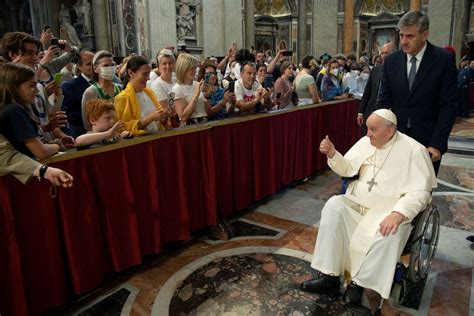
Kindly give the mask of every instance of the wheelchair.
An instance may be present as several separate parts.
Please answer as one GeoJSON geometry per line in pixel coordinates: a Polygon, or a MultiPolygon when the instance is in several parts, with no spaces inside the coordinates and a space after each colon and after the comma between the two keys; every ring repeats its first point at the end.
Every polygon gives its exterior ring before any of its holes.
{"type": "Polygon", "coordinates": [[[407,282],[418,283],[426,279],[431,268],[432,261],[435,255],[439,238],[440,224],[440,218],[439,211],[435,205],[431,204],[412,221],[412,230],[407,243],[402,253],[402,257],[409,254],[409,262],[407,267],[401,262],[397,263],[396,270],[392,287],[392,297],[400,304],[406,297],[407,292],[406,290],[407,282]]]}
{"type": "MultiPolygon", "coordinates": [[[[412,229],[410,235],[402,253],[402,257],[409,255],[407,266],[400,260],[397,264],[392,286],[391,297],[395,302],[394,307],[399,307],[407,297],[407,287],[408,283],[416,284],[425,280],[428,276],[438,243],[440,228],[440,216],[438,208],[434,204],[430,204],[411,221],[412,229]]],[[[381,297],[379,305],[369,314],[380,316],[384,299],[381,297]]],[[[342,193],[344,194],[351,179],[343,178],[342,189],[342,193]]],[[[362,313],[352,310],[353,314],[368,314],[362,313]]]]}

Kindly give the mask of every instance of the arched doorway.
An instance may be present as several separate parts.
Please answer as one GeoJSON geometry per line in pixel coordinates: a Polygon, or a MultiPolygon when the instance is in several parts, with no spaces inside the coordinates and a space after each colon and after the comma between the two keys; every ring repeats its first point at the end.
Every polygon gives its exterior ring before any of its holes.
{"type": "Polygon", "coordinates": [[[292,29],[295,22],[297,10],[295,3],[295,0],[274,0],[270,1],[266,0],[255,0],[255,49],[260,50],[269,50],[273,52],[277,51],[281,43],[285,43],[288,49],[292,49],[292,41],[297,40],[292,38],[292,29]]]}
{"type": "Polygon", "coordinates": [[[274,18],[266,16],[256,18],[255,25],[255,49],[258,51],[265,51],[269,50],[274,51],[276,46],[276,36],[278,32],[278,24],[274,18]]]}
{"type": "Polygon", "coordinates": [[[367,55],[371,57],[376,54],[385,43],[392,42],[398,47],[398,42],[397,25],[399,20],[402,15],[410,10],[410,0],[357,0],[354,10],[354,21],[357,26],[354,46],[354,50],[359,56],[363,55],[367,55]]]}

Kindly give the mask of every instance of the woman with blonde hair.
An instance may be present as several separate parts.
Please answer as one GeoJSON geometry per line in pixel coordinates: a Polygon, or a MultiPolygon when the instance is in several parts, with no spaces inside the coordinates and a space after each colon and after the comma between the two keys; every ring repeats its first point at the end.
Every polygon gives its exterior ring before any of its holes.
{"type": "Polygon", "coordinates": [[[195,81],[196,69],[198,65],[197,59],[191,55],[186,53],[181,53],[178,57],[176,64],[176,76],[177,82],[170,92],[174,92],[176,113],[178,114],[182,126],[183,126],[207,122],[207,117],[211,112],[210,100],[206,99],[202,92],[203,83],[202,79],[200,82],[195,81]]]}
{"type": "Polygon", "coordinates": [[[126,130],[130,131],[135,136],[152,132],[162,131],[171,128],[168,116],[158,101],[152,90],[146,87],[151,68],[147,59],[141,56],[132,56],[128,61],[126,65],[126,74],[123,82],[124,90],[114,98],[114,103],[117,120],[123,121],[126,130]]]}

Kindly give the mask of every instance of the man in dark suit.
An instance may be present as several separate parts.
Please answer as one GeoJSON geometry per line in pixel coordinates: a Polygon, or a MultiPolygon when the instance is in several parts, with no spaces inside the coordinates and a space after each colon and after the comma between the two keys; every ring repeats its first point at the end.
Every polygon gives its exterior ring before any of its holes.
{"type": "MultiPolygon", "coordinates": [[[[383,68],[382,65],[378,65],[373,67],[368,80],[360,103],[357,117],[357,121],[358,125],[362,128],[363,136],[367,135],[367,128],[365,123],[367,119],[376,108],[376,104],[380,83],[383,68]]],[[[385,58],[393,52],[397,47],[392,43],[385,43],[380,52],[383,61],[385,61],[385,58]]]]}
{"type": "Polygon", "coordinates": [[[74,79],[64,82],[61,87],[62,87],[64,98],[61,109],[66,112],[68,119],[70,135],[75,138],[86,133],[82,119],[82,97],[85,90],[89,87],[92,80],[92,61],[94,54],[89,51],[82,51],[80,54],[80,59],[76,66],[81,73],[74,79]]]}
{"type": "Polygon", "coordinates": [[[420,11],[410,11],[403,16],[398,23],[400,43],[402,49],[388,56],[384,63],[381,84],[377,101],[377,108],[389,108],[397,115],[399,131],[413,138],[425,146],[429,152],[436,172],[439,168],[442,154],[446,153],[448,140],[455,119],[458,106],[457,77],[455,55],[445,49],[433,45],[427,41],[429,25],[429,18],[420,11]]]}

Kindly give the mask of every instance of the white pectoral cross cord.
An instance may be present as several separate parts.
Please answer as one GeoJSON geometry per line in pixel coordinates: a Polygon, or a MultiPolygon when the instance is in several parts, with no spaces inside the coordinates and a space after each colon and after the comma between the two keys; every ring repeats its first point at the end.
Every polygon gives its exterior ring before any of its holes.
{"type": "Polygon", "coordinates": [[[395,134],[395,139],[389,150],[387,155],[383,160],[378,170],[376,172],[376,164],[377,158],[376,160],[377,152],[377,147],[375,150],[373,164],[373,176],[371,180],[366,182],[368,185],[368,192],[371,192],[374,185],[379,185],[377,184],[379,183],[375,182],[375,178],[378,174],[382,168],[391,152],[396,142],[396,137],[399,135],[395,134]]]}

